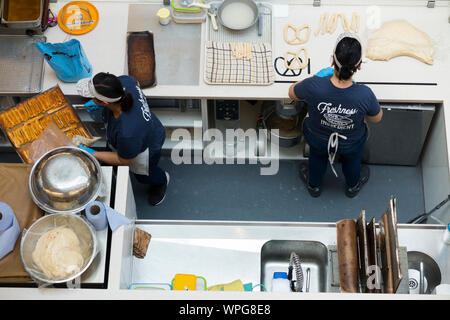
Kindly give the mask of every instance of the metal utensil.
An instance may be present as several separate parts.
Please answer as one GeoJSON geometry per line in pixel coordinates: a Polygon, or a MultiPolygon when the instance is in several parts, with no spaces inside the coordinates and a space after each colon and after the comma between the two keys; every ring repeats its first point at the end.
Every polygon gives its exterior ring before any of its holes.
{"type": "Polygon", "coordinates": [[[420,263],[420,273],[419,290],[419,294],[424,294],[424,265],[422,261],[420,263]]]}
{"type": "Polygon", "coordinates": [[[82,210],[91,202],[95,200],[100,192],[100,188],[102,180],[102,173],[100,164],[92,155],[76,147],[60,147],[52,150],[44,154],[41,158],[36,161],[31,170],[29,178],[29,190],[33,200],[42,210],[52,213],[76,213],[82,210]]]}
{"type": "Polygon", "coordinates": [[[261,36],[262,34],[262,21],[263,23],[261,8],[261,3],[259,3],[257,4],[258,10],[258,36],[261,36]]]}
{"type": "Polygon", "coordinates": [[[210,17],[213,28],[214,31],[218,31],[217,20],[216,22],[217,11],[218,9],[216,5],[215,4],[211,4],[209,9],[208,10],[208,14],[210,17]]]}
{"type": "Polygon", "coordinates": [[[306,273],[306,287],[305,292],[309,292],[310,288],[310,268],[307,268],[306,273]]]}

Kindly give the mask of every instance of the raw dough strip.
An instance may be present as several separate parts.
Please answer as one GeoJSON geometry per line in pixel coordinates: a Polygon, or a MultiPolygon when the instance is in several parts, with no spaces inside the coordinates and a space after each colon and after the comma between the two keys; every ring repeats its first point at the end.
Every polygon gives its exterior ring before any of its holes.
{"type": "Polygon", "coordinates": [[[244,58],[250,60],[253,58],[252,49],[252,44],[247,42],[246,43],[240,42],[234,43],[230,42],[229,45],[232,52],[233,58],[234,56],[237,60],[238,59],[244,58]]]}
{"type": "Polygon", "coordinates": [[[360,18],[358,14],[355,12],[352,14],[352,18],[350,28],[354,33],[358,33],[359,29],[360,22],[360,18]]]}
{"type": "Polygon", "coordinates": [[[327,25],[327,32],[331,34],[333,34],[335,31],[337,26],[338,16],[337,14],[333,14],[330,19],[327,25]]]}
{"type": "Polygon", "coordinates": [[[301,47],[300,49],[295,52],[291,52],[289,51],[284,53],[284,62],[286,69],[293,70],[297,70],[304,69],[308,64],[309,57],[308,54],[307,50],[305,47],[301,47]],[[302,63],[299,58],[299,56],[302,51],[304,52],[305,58],[304,62],[302,63]],[[289,65],[288,60],[288,56],[289,54],[293,56],[294,56],[294,58],[289,65]]]}
{"type": "Polygon", "coordinates": [[[319,26],[317,30],[315,31],[314,35],[317,36],[320,32],[322,29],[322,25],[323,27],[325,15],[323,13],[320,18],[319,26]]]}
{"type": "Polygon", "coordinates": [[[340,15],[339,13],[339,18],[340,16],[342,26],[345,32],[348,32],[349,30],[348,23],[346,18],[344,14],[342,12],[340,15]]]}
{"type": "Polygon", "coordinates": [[[306,43],[309,39],[311,31],[311,30],[310,26],[306,24],[298,28],[296,28],[292,25],[291,24],[287,24],[284,28],[284,38],[285,42],[291,45],[300,45],[306,43]],[[294,30],[295,34],[295,38],[293,39],[289,39],[288,36],[288,30],[290,29],[294,30]],[[300,33],[305,29],[307,29],[307,33],[305,38],[303,39],[302,40],[300,33]]]}
{"type": "Polygon", "coordinates": [[[324,35],[326,32],[328,21],[329,14],[327,13],[325,13],[324,16],[324,20],[321,26],[321,35],[324,35]]]}

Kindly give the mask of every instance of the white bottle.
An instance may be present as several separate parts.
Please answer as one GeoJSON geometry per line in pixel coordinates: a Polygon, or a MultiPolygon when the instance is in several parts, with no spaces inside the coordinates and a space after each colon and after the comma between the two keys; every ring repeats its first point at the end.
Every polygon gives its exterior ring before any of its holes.
{"type": "Polygon", "coordinates": [[[272,281],[272,286],[271,291],[274,292],[291,292],[290,283],[290,282],[287,278],[287,273],[285,272],[274,272],[274,273],[272,281]]]}
{"type": "Polygon", "coordinates": [[[443,238],[443,242],[448,245],[450,245],[450,222],[447,226],[446,230],[445,230],[443,238]]]}

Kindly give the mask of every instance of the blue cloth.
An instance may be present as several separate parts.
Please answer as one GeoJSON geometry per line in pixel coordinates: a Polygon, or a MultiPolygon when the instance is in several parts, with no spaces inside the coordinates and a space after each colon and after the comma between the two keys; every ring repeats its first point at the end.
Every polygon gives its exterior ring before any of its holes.
{"type": "Polygon", "coordinates": [[[91,77],[92,73],[92,67],[80,43],[77,39],[73,39],[63,43],[41,43],[39,42],[35,44],[39,50],[44,56],[45,59],[52,69],[55,71],[57,78],[64,82],[76,82],[81,79],[91,77]]]}
{"type": "Polygon", "coordinates": [[[82,144],[81,143],[78,147],[83,150],[91,154],[92,155],[97,151],[93,149],[85,146],[82,144]]]}
{"type": "MultiPolygon", "coordinates": [[[[310,152],[308,160],[309,176],[308,181],[311,187],[318,187],[322,185],[323,179],[329,162],[328,159],[328,151],[327,149],[328,145],[318,140],[307,128],[303,133],[303,134],[310,147],[310,152]]],[[[361,162],[362,154],[367,137],[367,132],[360,141],[350,146],[341,148],[341,142],[339,142],[339,147],[337,153],[340,157],[340,161],[342,165],[342,171],[344,175],[347,186],[353,187],[360,181],[361,162]]]]}
{"type": "Polygon", "coordinates": [[[329,77],[321,77],[313,76],[302,81],[294,87],[294,92],[297,98],[306,101],[308,110],[308,117],[305,118],[304,125],[320,142],[328,144],[329,136],[335,132],[348,138],[339,140],[339,146],[345,147],[353,145],[361,141],[366,132],[364,120],[365,115],[374,116],[380,112],[380,106],[375,96],[370,88],[364,85],[354,83],[349,87],[344,89],[335,87],[332,83],[329,77]]]}
{"type": "Polygon", "coordinates": [[[18,221],[11,207],[7,204],[3,202],[0,202],[0,210],[3,216],[0,222],[0,259],[1,259],[12,251],[13,251],[18,238],[21,231],[18,221]]]}
{"type": "Polygon", "coordinates": [[[122,112],[118,118],[116,119],[111,111],[107,108],[103,108],[103,118],[107,125],[107,141],[117,152],[119,156],[124,159],[130,159],[134,158],[148,148],[150,156],[161,149],[165,139],[165,130],[160,121],[150,109],[144,94],[138,85],[136,80],[129,76],[118,76],[126,92],[131,94],[133,98],[133,107],[127,112],[122,112]]]}
{"type": "Polygon", "coordinates": [[[319,72],[318,71],[315,75],[319,77],[328,77],[333,75],[334,73],[334,68],[332,67],[322,68],[319,72]]]}

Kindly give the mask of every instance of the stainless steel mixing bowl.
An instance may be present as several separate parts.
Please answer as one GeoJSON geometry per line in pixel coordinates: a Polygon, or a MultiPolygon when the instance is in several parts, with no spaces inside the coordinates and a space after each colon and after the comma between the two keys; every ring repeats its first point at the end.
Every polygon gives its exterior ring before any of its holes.
{"type": "Polygon", "coordinates": [[[33,279],[48,283],[61,283],[70,281],[81,275],[88,269],[95,257],[97,252],[97,240],[94,227],[84,219],[78,215],[72,214],[48,214],[35,221],[26,231],[21,240],[20,251],[22,261],[25,269],[33,279]],[[80,271],[64,279],[51,279],[47,277],[33,261],[32,254],[40,237],[45,233],[59,226],[65,226],[71,229],[77,236],[80,242],[80,246],[84,262],[80,271]]]}
{"type": "Polygon", "coordinates": [[[29,178],[29,190],[33,200],[42,210],[51,213],[76,213],[84,209],[87,205],[98,197],[102,180],[102,173],[100,164],[93,156],[81,149],[74,147],[60,147],[52,150],[46,153],[33,165],[29,178]]]}

